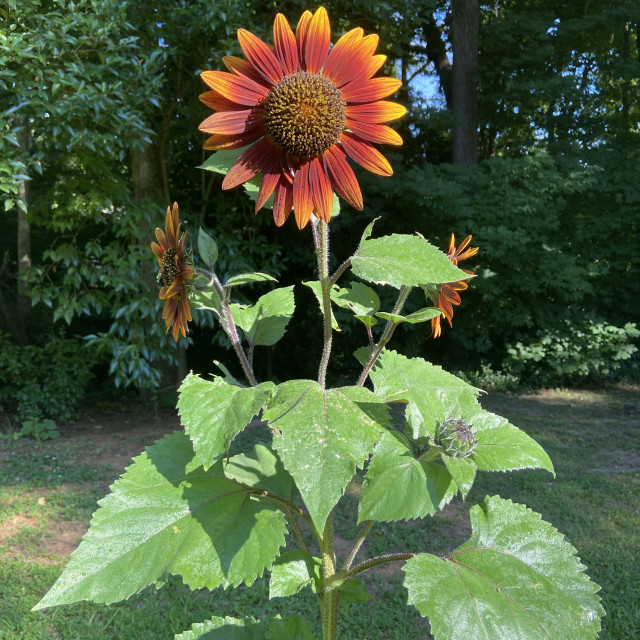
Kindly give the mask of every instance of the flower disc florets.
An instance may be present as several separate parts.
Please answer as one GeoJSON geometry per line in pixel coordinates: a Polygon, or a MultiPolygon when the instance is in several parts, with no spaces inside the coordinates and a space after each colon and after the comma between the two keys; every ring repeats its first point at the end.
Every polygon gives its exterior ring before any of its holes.
{"type": "Polygon", "coordinates": [[[302,71],[285,77],[271,90],[264,104],[266,130],[282,148],[297,158],[308,158],[318,156],[338,142],[346,121],[345,102],[340,91],[331,80],[323,76],[302,71]]]}
{"type": "Polygon", "coordinates": [[[467,425],[462,419],[454,418],[449,418],[441,424],[437,425],[435,443],[447,455],[453,457],[468,457],[473,453],[475,446],[475,437],[470,425],[467,425]]]}

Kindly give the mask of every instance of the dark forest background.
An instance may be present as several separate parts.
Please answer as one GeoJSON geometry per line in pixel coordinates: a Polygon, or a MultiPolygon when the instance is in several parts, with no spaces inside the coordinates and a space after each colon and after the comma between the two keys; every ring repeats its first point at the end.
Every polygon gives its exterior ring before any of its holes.
{"type": "MultiPolygon", "coordinates": [[[[396,171],[389,180],[358,171],[365,202],[364,212],[355,212],[342,202],[341,214],[330,223],[335,265],[352,253],[366,224],[380,215],[375,234],[419,232],[445,250],[452,232],[459,241],[469,233],[481,251],[469,266],[477,275],[454,316],[454,328],[435,341],[426,325],[397,331],[393,347],[404,353],[423,356],[484,386],[563,385],[640,376],[637,321],[640,316],[639,274],[640,174],[640,3],[636,0],[497,0],[490,5],[473,0],[390,0],[372,5],[358,0],[327,0],[334,38],[355,25],[381,36],[379,51],[389,57],[383,74],[400,76],[405,84],[397,98],[409,111],[397,125],[405,146],[383,149],[396,171]]],[[[300,2],[214,1],[4,0],[0,4],[0,187],[2,194],[0,248],[0,404],[8,417],[70,421],[82,399],[172,390],[187,370],[210,373],[215,359],[234,364],[211,318],[196,310],[190,336],[176,345],[165,334],[155,278],[157,264],[149,248],[155,226],[163,226],[165,206],[177,200],[192,243],[201,226],[219,242],[219,275],[255,270],[273,274],[282,286],[316,277],[310,229],[299,232],[292,220],[277,230],[267,210],[254,217],[253,206],[242,189],[221,192],[221,176],[197,169],[206,158],[198,125],[209,113],[196,97],[206,89],[198,76],[203,69],[220,69],[222,55],[241,55],[235,30],[242,26],[270,42],[274,15],[282,11],[293,24],[308,6],[300,2]]],[[[258,377],[314,377],[323,333],[311,291],[296,286],[297,310],[284,341],[256,355],[258,377]]],[[[353,351],[367,342],[361,327],[345,315],[329,377],[335,384],[358,373],[353,351]]],[[[244,289],[250,298],[264,293],[266,284],[244,289]]],[[[416,298],[407,304],[420,308],[425,300],[416,298]]]]}

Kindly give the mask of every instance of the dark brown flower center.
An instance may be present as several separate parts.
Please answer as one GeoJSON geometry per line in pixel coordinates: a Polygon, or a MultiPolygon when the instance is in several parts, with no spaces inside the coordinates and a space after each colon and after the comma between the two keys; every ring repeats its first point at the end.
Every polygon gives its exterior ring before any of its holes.
{"type": "Polygon", "coordinates": [[[177,253],[173,248],[166,249],[163,254],[161,267],[157,277],[158,281],[162,286],[169,287],[181,272],[181,270],[178,266],[177,253]]]}
{"type": "Polygon", "coordinates": [[[319,156],[337,142],[344,128],[346,117],[345,102],[339,89],[327,77],[302,71],[286,76],[269,93],[264,104],[267,133],[288,153],[299,158],[309,158],[319,156]]]}

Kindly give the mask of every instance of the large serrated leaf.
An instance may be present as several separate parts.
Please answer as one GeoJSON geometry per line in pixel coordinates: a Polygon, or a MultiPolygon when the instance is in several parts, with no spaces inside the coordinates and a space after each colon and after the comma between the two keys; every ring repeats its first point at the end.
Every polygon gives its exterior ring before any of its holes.
{"type": "Polygon", "coordinates": [[[382,431],[381,420],[389,421],[386,407],[373,393],[362,387],[324,390],[315,381],[303,380],[293,380],[279,385],[276,394],[263,416],[272,428],[278,430],[273,439],[273,444],[286,468],[293,477],[314,523],[319,530],[323,529],[327,516],[339,499],[348,483],[370,454],[382,431]]]}
{"type": "Polygon", "coordinates": [[[412,426],[414,438],[435,435],[435,427],[452,414],[460,411],[460,407],[469,403],[476,404],[475,399],[478,390],[437,366],[431,364],[420,358],[408,358],[394,351],[384,350],[370,373],[377,394],[390,401],[408,401],[407,418],[412,426]]]}
{"type": "Polygon", "coordinates": [[[485,638],[493,640],[594,640],[600,628],[600,618],[604,613],[596,594],[599,589],[583,572],[584,567],[576,556],[576,550],[548,523],[542,520],[540,515],[521,505],[496,497],[487,497],[483,504],[471,509],[473,537],[446,558],[420,553],[405,564],[405,585],[409,593],[409,603],[414,605],[422,615],[429,617],[432,633],[437,640],[468,640],[472,638],[485,638]]]}
{"type": "Polygon", "coordinates": [[[149,585],[160,581],[168,574],[181,575],[185,584],[194,589],[251,583],[272,565],[285,541],[286,528],[284,516],[274,508],[249,497],[247,490],[237,483],[224,477],[221,461],[205,472],[194,454],[189,438],[183,432],[175,432],[147,449],[112,486],[112,492],[99,502],[100,507],[94,515],[89,530],[60,577],[35,609],[84,600],[107,603],[125,599],[149,585]]]}
{"type": "Polygon", "coordinates": [[[301,615],[292,615],[285,618],[280,618],[280,616],[275,616],[270,622],[267,633],[267,640],[317,640],[306,620],[301,615]]]}
{"type": "Polygon", "coordinates": [[[234,321],[243,331],[248,342],[253,345],[271,346],[278,342],[284,335],[288,324],[294,312],[294,303],[293,284],[291,286],[275,289],[260,297],[256,304],[249,307],[237,304],[229,305],[234,321]]]}
{"type": "Polygon", "coordinates": [[[471,276],[454,265],[448,256],[419,236],[393,234],[380,238],[364,240],[351,260],[353,273],[359,277],[370,282],[390,285],[395,287],[454,282],[467,279],[471,276]]]}
{"type": "Polygon", "coordinates": [[[264,625],[254,618],[250,618],[238,619],[230,617],[218,617],[216,616],[202,623],[195,623],[190,630],[174,636],[174,640],[265,640],[265,630],[264,625]]]}
{"type": "Polygon", "coordinates": [[[405,519],[422,518],[428,514],[433,514],[451,500],[457,491],[457,487],[448,471],[440,464],[420,461],[415,458],[409,448],[398,438],[387,431],[376,447],[363,483],[358,512],[358,522],[367,520],[388,521],[405,519]]]}
{"type": "Polygon", "coordinates": [[[228,382],[219,376],[212,381],[202,379],[197,375],[189,374],[184,380],[179,390],[178,410],[186,432],[192,440],[195,452],[206,470],[219,459],[226,454],[232,441],[260,411],[276,387],[272,382],[266,382],[254,387],[242,387],[228,382]]]}

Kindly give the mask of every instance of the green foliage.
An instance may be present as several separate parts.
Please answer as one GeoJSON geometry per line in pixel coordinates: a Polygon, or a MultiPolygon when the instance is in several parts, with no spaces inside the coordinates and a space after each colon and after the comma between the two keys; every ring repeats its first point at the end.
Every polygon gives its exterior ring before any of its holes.
{"type": "Polygon", "coordinates": [[[45,419],[40,421],[36,420],[26,420],[22,422],[22,426],[20,430],[16,435],[18,437],[32,437],[38,441],[55,439],[59,437],[60,433],[58,430],[54,421],[49,419],[45,419]]]}
{"type": "Polygon", "coordinates": [[[0,334],[0,401],[5,411],[16,416],[20,422],[28,421],[33,424],[42,424],[44,418],[59,422],[68,422],[76,416],[79,403],[92,376],[91,370],[94,362],[91,352],[77,339],[72,339],[55,336],[41,345],[28,345],[23,347],[16,344],[6,335],[0,334]]]}
{"type": "Polygon", "coordinates": [[[540,516],[525,507],[497,497],[489,497],[482,505],[471,508],[473,534],[470,540],[444,558],[428,554],[416,554],[405,566],[405,584],[409,593],[409,603],[417,607],[421,614],[429,617],[434,638],[458,640],[482,636],[504,640],[519,637],[535,640],[552,637],[573,640],[595,639],[600,629],[600,618],[604,613],[596,592],[598,588],[583,574],[584,568],[575,555],[576,551],[552,526],[542,520],[540,516]]]}
{"type": "Polygon", "coordinates": [[[621,370],[634,353],[638,351],[637,342],[640,337],[640,332],[634,323],[626,323],[622,328],[605,323],[587,319],[577,323],[566,320],[563,327],[538,333],[538,340],[528,343],[518,342],[508,348],[508,354],[504,364],[507,371],[516,376],[523,382],[540,386],[558,384],[579,380],[595,380],[605,378],[621,370]]]}

